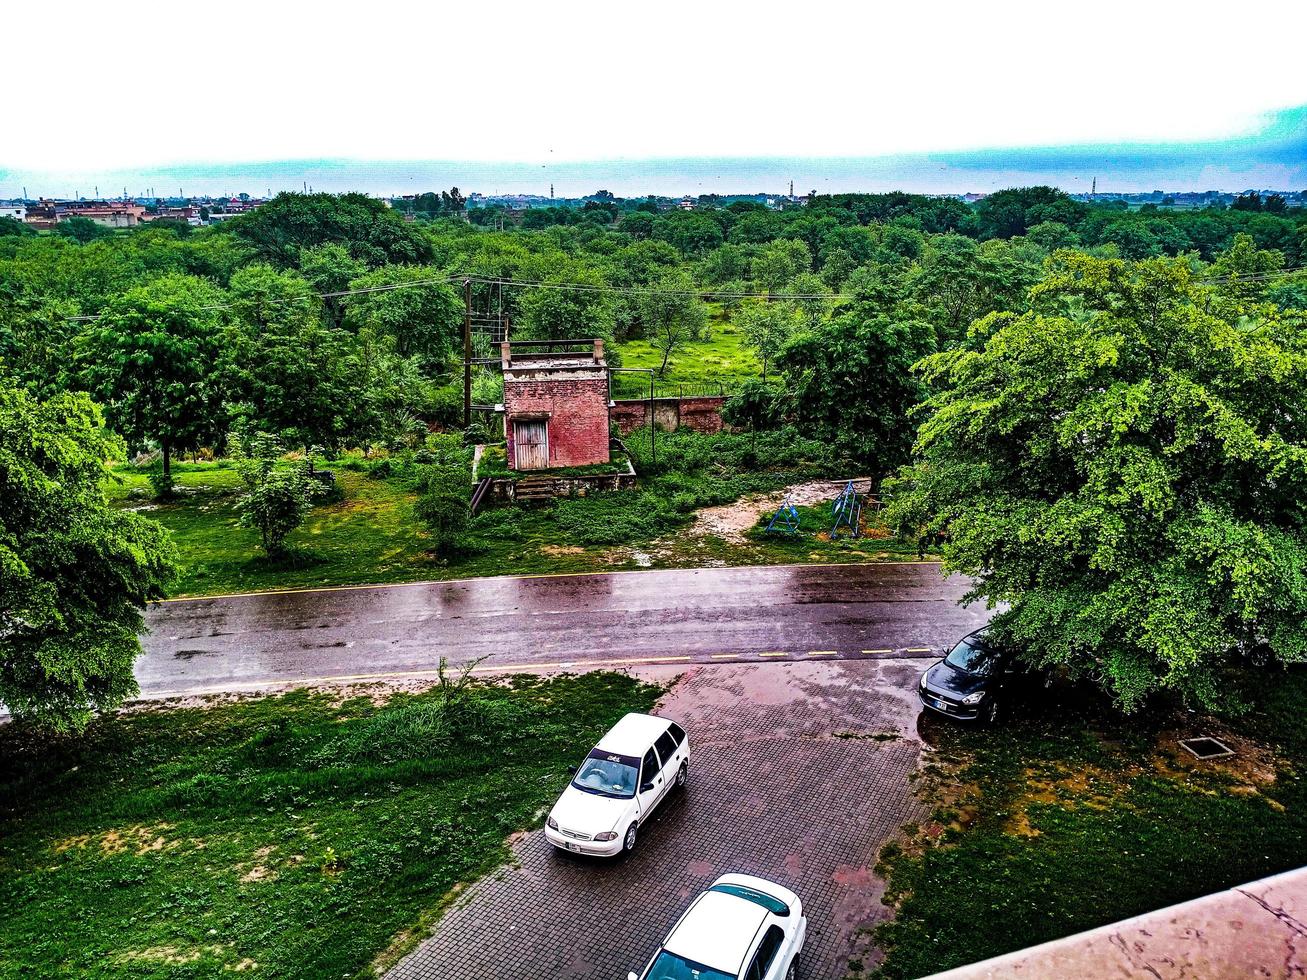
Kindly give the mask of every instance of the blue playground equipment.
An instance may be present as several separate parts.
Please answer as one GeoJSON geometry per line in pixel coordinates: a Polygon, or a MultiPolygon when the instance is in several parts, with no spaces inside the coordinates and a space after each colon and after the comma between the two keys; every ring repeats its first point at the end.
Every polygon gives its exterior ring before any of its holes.
{"type": "Polygon", "coordinates": [[[787,496],[769,522],[765,530],[769,533],[773,532],[780,533],[797,534],[800,528],[800,519],[798,513],[787,496]]]}
{"type": "Polygon", "coordinates": [[[830,540],[836,540],[842,528],[846,528],[849,536],[857,539],[860,535],[860,524],[863,507],[863,499],[856,491],[852,480],[850,480],[834,502],[832,512],[834,521],[830,533],[830,540]]]}

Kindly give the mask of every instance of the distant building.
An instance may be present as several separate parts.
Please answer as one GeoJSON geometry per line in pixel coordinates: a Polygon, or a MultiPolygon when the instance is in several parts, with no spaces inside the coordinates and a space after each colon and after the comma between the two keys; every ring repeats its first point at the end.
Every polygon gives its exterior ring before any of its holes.
{"type": "Polygon", "coordinates": [[[144,207],[135,203],[91,202],[86,204],[62,205],[56,207],[58,222],[66,221],[76,217],[84,218],[104,227],[113,228],[132,228],[137,227],[145,213],[144,207]]]}
{"type": "Polygon", "coordinates": [[[556,353],[544,342],[504,342],[501,346],[504,385],[503,406],[508,465],[515,470],[533,470],[609,463],[609,377],[602,339],[594,339],[589,351],[556,353]]]}
{"type": "Polygon", "coordinates": [[[181,221],[193,226],[199,226],[203,223],[199,207],[194,205],[186,205],[184,206],[160,206],[153,213],[147,212],[141,215],[140,220],[144,222],[159,220],[166,220],[181,221]]]}
{"type": "Polygon", "coordinates": [[[0,217],[7,217],[21,222],[26,220],[27,214],[27,209],[25,205],[21,204],[0,204],[0,217]]]}

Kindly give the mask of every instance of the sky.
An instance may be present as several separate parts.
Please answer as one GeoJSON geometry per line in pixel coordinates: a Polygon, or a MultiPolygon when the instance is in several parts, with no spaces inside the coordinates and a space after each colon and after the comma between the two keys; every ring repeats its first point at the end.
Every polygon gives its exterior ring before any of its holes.
{"type": "Polygon", "coordinates": [[[1095,176],[1101,189],[1307,187],[1307,71],[1280,39],[1307,36],[1307,2],[1244,0],[1239,5],[1101,0],[1089,5],[1011,2],[711,3],[482,2],[465,6],[372,0],[367,4],[227,1],[221,6],[140,0],[48,0],[9,11],[5,30],[52,42],[12,46],[0,65],[9,123],[0,128],[0,194],[86,195],[144,191],[200,193],[295,188],[400,192],[459,184],[465,190],[582,193],[604,186],[619,194],[773,190],[876,190],[977,191],[1036,181],[1084,190],[1095,176]]]}

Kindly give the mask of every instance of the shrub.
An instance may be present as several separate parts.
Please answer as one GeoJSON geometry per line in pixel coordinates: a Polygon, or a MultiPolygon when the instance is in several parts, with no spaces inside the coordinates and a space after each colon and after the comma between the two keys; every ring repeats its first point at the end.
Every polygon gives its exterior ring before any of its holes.
{"type": "Polygon", "coordinates": [[[172,482],[170,475],[165,472],[161,458],[157,458],[146,467],[146,477],[151,485],[155,499],[164,500],[172,498],[175,494],[175,488],[172,482]]]}
{"type": "Polygon", "coordinates": [[[414,515],[427,526],[437,553],[446,556],[456,551],[470,520],[470,479],[468,470],[462,465],[432,464],[422,467],[417,482],[419,497],[414,506],[414,515]]]}
{"type": "Polygon", "coordinates": [[[264,551],[270,556],[285,554],[286,537],[302,523],[319,491],[317,482],[309,475],[306,462],[282,469],[278,465],[283,449],[281,441],[268,433],[258,433],[247,441],[237,441],[232,454],[247,490],[238,503],[241,524],[259,530],[264,551]]]}

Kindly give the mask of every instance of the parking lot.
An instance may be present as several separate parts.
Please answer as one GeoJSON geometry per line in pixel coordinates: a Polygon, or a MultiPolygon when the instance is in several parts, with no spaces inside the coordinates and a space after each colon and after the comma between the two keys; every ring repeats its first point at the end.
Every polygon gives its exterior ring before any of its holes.
{"type": "MultiPolygon", "coordinates": [[[[914,684],[922,666],[919,661],[868,660],[694,667],[682,674],[657,711],[687,728],[692,744],[690,789],[660,806],[632,857],[606,862],[557,854],[537,830],[515,842],[513,863],[469,888],[439,922],[435,933],[388,974],[394,980],[530,980],[550,978],[620,978],[639,970],[694,894],[725,872],[750,872],[792,887],[803,899],[810,924],[800,974],[812,978],[843,977],[852,958],[869,965],[867,929],[885,916],[881,884],[873,870],[881,846],[917,812],[908,781],[919,755],[914,684]]],[[[577,746],[578,761],[589,746],[577,746]]]]}

